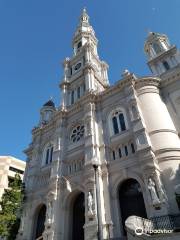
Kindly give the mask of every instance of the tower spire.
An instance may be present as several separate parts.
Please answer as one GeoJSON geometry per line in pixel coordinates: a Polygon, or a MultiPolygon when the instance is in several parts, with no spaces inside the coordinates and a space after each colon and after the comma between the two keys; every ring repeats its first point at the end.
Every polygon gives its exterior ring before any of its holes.
{"type": "Polygon", "coordinates": [[[95,36],[95,33],[92,27],[89,22],[89,16],[87,13],[87,11],[85,7],[82,11],[82,12],[79,19],[79,23],[77,27],[74,35],[72,45],[73,43],[74,55],[75,55],[78,53],[82,46],[84,46],[87,42],[91,43],[90,42],[94,44],[95,54],[97,51],[97,42],[98,42],[95,36]]]}

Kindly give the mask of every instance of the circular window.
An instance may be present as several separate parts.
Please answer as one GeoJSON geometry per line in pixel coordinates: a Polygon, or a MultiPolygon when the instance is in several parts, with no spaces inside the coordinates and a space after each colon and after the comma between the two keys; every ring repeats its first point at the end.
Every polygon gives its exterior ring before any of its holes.
{"type": "Polygon", "coordinates": [[[71,139],[72,142],[78,142],[84,135],[84,127],[82,124],[81,126],[79,125],[73,129],[71,135],[70,139],[71,139]]]}

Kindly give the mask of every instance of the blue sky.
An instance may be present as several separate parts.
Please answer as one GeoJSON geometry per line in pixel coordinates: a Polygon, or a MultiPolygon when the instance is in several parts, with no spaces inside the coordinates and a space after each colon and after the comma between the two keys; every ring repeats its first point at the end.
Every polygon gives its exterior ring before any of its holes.
{"type": "Polygon", "coordinates": [[[165,33],[169,36],[171,42],[180,48],[180,13],[179,15],[180,4],[180,0],[90,0],[86,1],[80,0],[30,0],[0,0],[0,107],[1,111],[0,118],[0,155],[11,155],[21,159],[25,160],[25,156],[22,152],[28,145],[31,141],[31,129],[39,122],[39,110],[43,103],[53,95],[57,107],[60,103],[60,94],[58,86],[59,82],[62,77],[62,62],[65,57],[72,55],[71,41],[82,9],[85,6],[90,17],[90,21],[94,28],[96,35],[99,40],[99,56],[109,64],[109,77],[111,84],[119,80],[123,70],[127,68],[138,76],[150,74],[146,62],[146,58],[143,52],[143,46],[148,30],[165,33]]]}

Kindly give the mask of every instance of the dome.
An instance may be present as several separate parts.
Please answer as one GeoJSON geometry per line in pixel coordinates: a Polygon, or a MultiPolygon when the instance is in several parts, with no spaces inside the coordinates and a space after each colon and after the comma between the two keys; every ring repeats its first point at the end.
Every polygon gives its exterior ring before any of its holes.
{"type": "Polygon", "coordinates": [[[49,106],[55,108],[55,105],[53,101],[51,100],[47,101],[43,106],[49,106]]]}

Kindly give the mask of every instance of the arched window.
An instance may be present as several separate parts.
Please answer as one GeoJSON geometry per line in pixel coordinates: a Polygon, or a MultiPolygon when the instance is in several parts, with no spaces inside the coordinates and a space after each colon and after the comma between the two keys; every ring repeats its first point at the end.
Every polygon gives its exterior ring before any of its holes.
{"type": "Polygon", "coordinates": [[[75,103],[74,102],[74,90],[72,90],[71,95],[71,104],[75,103]]]}
{"type": "Polygon", "coordinates": [[[125,155],[128,156],[128,150],[127,146],[124,147],[125,155]]]}
{"type": "Polygon", "coordinates": [[[84,82],[83,87],[83,92],[87,91],[86,90],[86,86],[84,82]]]}
{"type": "Polygon", "coordinates": [[[134,155],[135,151],[135,148],[133,143],[131,143],[131,151],[134,155]]]}
{"type": "Polygon", "coordinates": [[[47,165],[51,163],[52,162],[53,154],[53,147],[50,143],[49,145],[47,145],[44,151],[44,162],[43,160],[45,166],[46,165],[47,165]]]}
{"type": "Polygon", "coordinates": [[[113,124],[114,134],[115,134],[119,133],[119,129],[118,124],[117,117],[114,116],[112,120],[113,124]]]}
{"type": "Polygon", "coordinates": [[[125,131],[126,129],[124,118],[124,116],[121,112],[119,115],[119,121],[121,129],[121,131],[125,131]]]}
{"type": "Polygon", "coordinates": [[[158,43],[154,43],[153,46],[153,48],[157,55],[158,54],[161,52],[161,48],[158,43]]]}
{"type": "Polygon", "coordinates": [[[119,148],[119,158],[123,157],[122,156],[121,148],[119,148]]]}
{"type": "Polygon", "coordinates": [[[117,134],[121,132],[126,130],[126,125],[124,115],[121,111],[115,111],[112,116],[112,120],[113,134],[117,134]]]}
{"type": "Polygon", "coordinates": [[[82,42],[80,41],[77,46],[77,50],[78,49],[82,46],[82,42]]]}
{"type": "Polygon", "coordinates": [[[113,160],[117,159],[116,158],[115,151],[112,152],[113,156],[113,160]]]}
{"type": "Polygon", "coordinates": [[[46,151],[46,164],[48,164],[49,158],[49,147],[46,151]]]}
{"type": "Polygon", "coordinates": [[[170,67],[167,61],[163,61],[163,65],[166,70],[169,70],[170,68],[170,67]]]}
{"type": "Polygon", "coordinates": [[[77,89],[77,98],[79,99],[81,94],[80,87],[80,85],[77,89]]]}

